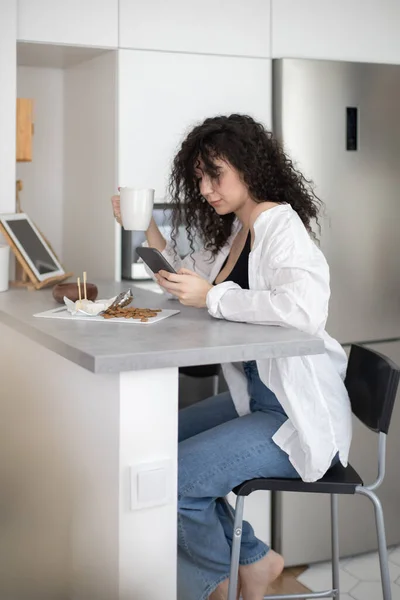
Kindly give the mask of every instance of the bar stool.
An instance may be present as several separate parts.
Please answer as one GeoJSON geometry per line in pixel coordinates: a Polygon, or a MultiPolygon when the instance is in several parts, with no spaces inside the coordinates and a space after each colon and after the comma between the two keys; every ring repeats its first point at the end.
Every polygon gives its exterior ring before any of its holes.
{"type": "Polygon", "coordinates": [[[384,600],[392,600],[390,581],[383,510],[381,503],[375,491],[382,483],[385,473],[386,440],[398,387],[400,374],[399,367],[383,355],[359,345],[352,345],[349,360],[345,382],[349,395],[353,414],[369,429],[379,434],[378,461],[378,474],[376,480],[370,485],[364,485],[362,479],[350,464],[345,468],[339,463],[329,470],[323,478],[316,482],[306,483],[299,479],[262,478],[246,481],[232,490],[237,495],[234,522],[228,600],[236,600],[244,503],[246,497],[257,490],[330,494],[331,499],[332,574],[332,589],[304,594],[274,595],[264,597],[269,600],[278,600],[326,598],[340,598],[339,563],[338,494],[360,494],[369,498],[374,507],[376,524],[382,588],[384,600]]]}
{"type": "Polygon", "coordinates": [[[183,367],[179,368],[179,373],[183,374],[190,377],[199,378],[205,378],[212,377],[213,387],[213,395],[218,395],[219,385],[220,364],[212,364],[210,365],[204,365],[188,367],[183,367]]]}

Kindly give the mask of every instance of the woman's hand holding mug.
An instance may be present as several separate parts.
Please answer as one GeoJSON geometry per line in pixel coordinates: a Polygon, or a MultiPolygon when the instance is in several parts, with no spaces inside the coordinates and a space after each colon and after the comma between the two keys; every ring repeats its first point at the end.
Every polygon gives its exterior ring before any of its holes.
{"type": "Polygon", "coordinates": [[[149,227],[152,217],[154,198],[154,189],[137,189],[129,187],[119,187],[120,195],[112,197],[112,204],[115,219],[127,230],[146,231],[149,227]]]}
{"type": "Polygon", "coordinates": [[[154,199],[154,190],[133,190],[133,188],[118,188],[120,195],[114,195],[111,199],[114,217],[118,223],[128,230],[145,231],[148,245],[157,249],[162,252],[166,245],[166,241],[160,231],[152,215],[154,199]],[[138,192],[142,194],[135,194],[132,202],[132,194],[127,193],[127,190],[138,192]],[[137,196],[141,196],[140,200],[136,203],[137,196]]]}
{"type": "Polygon", "coordinates": [[[120,208],[120,196],[118,195],[114,195],[111,199],[114,217],[117,222],[122,226],[122,222],[120,208]]]}

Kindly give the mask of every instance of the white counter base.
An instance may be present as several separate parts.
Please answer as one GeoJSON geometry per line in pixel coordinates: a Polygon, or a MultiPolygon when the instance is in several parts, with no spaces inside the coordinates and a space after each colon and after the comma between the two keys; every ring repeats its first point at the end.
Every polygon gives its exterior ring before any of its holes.
{"type": "Polygon", "coordinates": [[[178,368],[173,368],[108,374],[94,374],[0,324],[1,346],[0,378],[1,382],[0,440],[1,505],[6,525],[0,539],[0,598],[17,597],[22,600],[39,597],[43,600],[131,600],[135,598],[158,600],[176,600],[176,494],[167,505],[131,511],[129,467],[139,463],[168,459],[172,467],[173,489],[176,490],[176,452],[178,401],[178,368]]]}

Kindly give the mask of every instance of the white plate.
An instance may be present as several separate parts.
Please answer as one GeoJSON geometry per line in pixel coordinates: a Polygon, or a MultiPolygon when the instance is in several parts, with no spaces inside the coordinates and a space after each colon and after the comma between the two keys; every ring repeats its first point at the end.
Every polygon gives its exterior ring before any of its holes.
{"type": "Polygon", "coordinates": [[[75,314],[73,315],[69,313],[66,307],[53,309],[32,315],[35,317],[59,319],[74,321],[80,320],[93,322],[114,323],[132,323],[142,325],[147,325],[152,324],[179,313],[179,310],[163,310],[160,312],[155,317],[149,318],[147,322],[143,322],[138,319],[115,318],[107,319],[101,316],[89,316],[81,314],[75,314]]]}

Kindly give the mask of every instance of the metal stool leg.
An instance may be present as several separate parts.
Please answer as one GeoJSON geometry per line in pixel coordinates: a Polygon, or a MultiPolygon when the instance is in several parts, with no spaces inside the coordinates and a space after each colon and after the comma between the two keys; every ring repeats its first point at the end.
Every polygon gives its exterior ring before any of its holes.
{"type": "Polygon", "coordinates": [[[333,590],[337,590],[337,595],[334,597],[339,600],[340,596],[339,556],[339,539],[338,516],[338,495],[334,494],[331,494],[331,533],[332,555],[332,586],[333,590]]]}
{"type": "Polygon", "coordinates": [[[219,391],[219,374],[217,374],[213,376],[213,395],[217,395],[219,391]]]}
{"type": "Polygon", "coordinates": [[[370,499],[374,506],[378,543],[378,549],[380,565],[383,600],[392,600],[388,559],[385,530],[384,517],[381,502],[374,492],[365,487],[360,486],[356,488],[356,493],[362,494],[370,499]]]}
{"type": "Polygon", "coordinates": [[[239,565],[242,530],[243,515],[245,496],[238,496],[236,501],[234,525],[233,532],[230,571],[228,595],[227,600],[236,600],[238,580],[239,565]]]}

